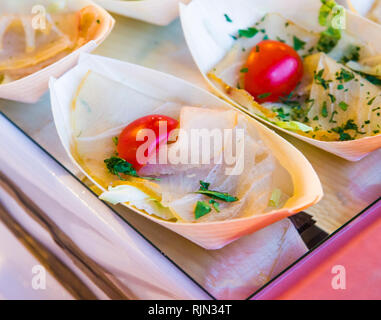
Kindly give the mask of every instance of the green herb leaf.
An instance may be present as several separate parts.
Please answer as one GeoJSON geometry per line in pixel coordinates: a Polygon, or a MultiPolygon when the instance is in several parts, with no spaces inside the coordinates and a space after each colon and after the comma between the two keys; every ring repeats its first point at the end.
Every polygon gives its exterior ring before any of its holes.
{"type": "Polygon", "coordinates": [[[142,177],[138,175],[136,170],[133,168],[132,164],[129,163],[123,159],[115,156],[113,156],[108,159],[104,160],[104,164],[105,163],[107,168],[111,174],[116,175],[122,180],[126,179],[122,178],[120,174],[124,174],[129,176],[150,180],[160,180],[160,179],[148,177],[142,177]]]}
{"type": "Polygon", "coordinates": [[[351,130],[352,130],[359,134],[365,134],[364,132],[360,132],[358,127],[356,123],[355,123],[353,119],[351,119],[346,122],[346,123],[339,127],[333,128],[332,127],[332,131],[337,133],[341,136],[339,137],[340,141],[343,141],[354,140],[354,138],[347,132],[344,131],[351,130]]]}
{"type": "Polygon", "coordinates": [[[375,76],[365,74],[361,74],[363,77],[373,84],[380,86],[381,86],[381,79],[375,76]]]}
{"type": "Polygon", "coordinates": [[[239,29],[238,32],[239,36],[242,37],[251,38],[253,37],[259,32],[258,29],[254,28],[250,27],[252,28],[244,29],[239,29]]]}
{"type": "Polygon", "coordinates": [[[343,127],[344,130],[353,130],[360,134],[365,134],[364,132],[360,132],[358,129],[358,125],[355,123],[353,119],[349,119],[345,125],[343,127]]]}
{"type": "Polygon", "coordinates": [[[360,57],[360,50],[361,48],[357,46],[350,45],[346,50],[346,54],[340,59],[339,63],[345,64],[350,61],[359,61],[360,57]]]}
{"type": "Polygon", "coordinates": [[[290,113],[285,113],[283,108],[279,107],[281,108],[273,108],[273,111],[277,113],[277,117],[281,120],[283,120],[287,119],[290,115],[290,113]]]}
{"type": "Polygon", "coordinates": [[[259,100],[260,99],[264,99],[270,96],[272,93],[271,92],[269,93],[265,93],[258,95],[259,100]]]}
{"type": "Polygon", "coordinates": [[[299,49],[304,49],[306,42],[302,40],[295,36],[293,36],[293,46],[296,51],[301,50],[299,49]]]}
{"type": "Polygon", "coordinates": [[[347,70],[343,68],[341,68],[341,71],[337,73],[336,74],[336,80],[338,80],[345,83],[350,81],[354,79],[355,79],[355,77],[354,73],[347,70]]]}
{"type": "Polygon", "coordinates": [[[208,190],[210,185],[211,184],[203,181],[200,181],[200,186],[201,184],[200,189],[203,190],[208,190]]]}
{"type": "Polygon", "coordinates": [[[116,135],[116,137],[113,137],[112,140],[117,147],[118,145],[119,139],[116,135]]]}
{"type": "Polygon", "coordinates": [[[202,201],[198,201],[195,208],[195,218],[198,219],[199,219],[209,213],[210,213],[212,209],[211,208],[206,202],[202,201]]]}
{"type": "Polygon", "coordinates": [[[328,116],[327,104],[324,100],[321,112],[321,114],[324,118],[328,117],[328,116]]]}
{"type": "Polygon", "coordinates": [[[278,36],[277,35],[276,40],[280,42],[285,43],[286,41],[282,39],[278,36]]]}
{"type": "Polygon", "coordinates": [[[219,214],[220,210],[219,207],[219,203],[216,201],[212,199],[209,201],[210,205],[211,203],[213,207],[219,214]]]}
{"type": "Polygon", "coordinates": [[[341,38],[341,30],[333,28],[334,27],[328,27],[328,29],[322,32],[319,39],[317,46],[317,50],[321,52],[329,53],[337,44],[341,38]]]}
{"type": "Polygon", "coordinates": [[[368,101],[368,105],[372,105],[373,103],[376,98],[376,96],[374,97],[368,101]]]}
{"type": "Polygon", "coordinates": [[[238,201],[238,198],[227,193],[223,193],[215,191],[205,190],[200,190],[196,192],[196,193],[205,195],[212,198],[227,202],[234,202],[238,201]]]}
{"type": "Polygon", "coordinates": [[[323,77],[323,76],[325,69],[322,69],[315,73],[314,78],[316,83],[320,85],[325,89],[327,90],[329,88],[329,84],[330,80],[325,80],[323,77]]]}
{"type": "Polygon", "coordinates": [[[331,123],[336,123],[338,122],[334,120],[334,117],[337,113],[338,115],[338,113],[335,109],[332,113],[331,117],[329,121],[331,123]]]}
{"type": "Polygon", "coordinates": [[[226,14],[224,14],[224,16],[227,22],[231,23],[232,21],[230,17],[226,14]]]}
{"type": "Polygon", "coordinates": [[[336,101],[336,97],[334,95],[330,94],[327,95],[330,97],[332,103],[335,103],[336,101]]]}
{"type": "Polygon", "coordinates": [[[343,101],[342,100],[339,104],[339,106],[343,111],[347,111],[348,107],[348,104],[343,101]]]}
{"type": "Polygon", "coordinates": [[[247,73],[249,71],[248,68],[243,68],[239,71],[242,73],[247,73]]]}
{"type": "Polygon", "coordinates": [[[221,200],[227,202],[234,202],[238,201],[238,198],[231,195],[227,193],[224,193],[216,191],[209,190],[209,188],[210,184],[202,181],[200,181],[200,190],[194,193],[205,195],[214,199],[221,200]]]}

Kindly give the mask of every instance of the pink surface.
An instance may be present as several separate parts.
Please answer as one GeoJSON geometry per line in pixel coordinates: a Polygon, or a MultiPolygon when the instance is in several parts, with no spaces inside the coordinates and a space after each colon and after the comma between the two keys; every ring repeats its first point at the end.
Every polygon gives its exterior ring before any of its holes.
{"type": "Polygon", "coordinates": [[[295,300],[305,299],[309,300],[318,299],[381,299],[381,200],[375,205],[314,251],[259,293],[253,299],[262,300],[266,299],[295,300]],[[345,280],[345,288],[334,289],[332,283],[336,284],[339,276],[343,285],[345,280]],[[340,274],[335,267],[341,270],[340,274]]]}

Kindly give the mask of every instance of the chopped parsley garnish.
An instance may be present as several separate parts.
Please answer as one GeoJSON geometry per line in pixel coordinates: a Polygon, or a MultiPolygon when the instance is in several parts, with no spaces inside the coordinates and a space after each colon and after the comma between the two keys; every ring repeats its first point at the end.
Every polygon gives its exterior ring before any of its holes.
{"type": "Polygon", "coordinates": [[[198,219],[210,213],[212,210],[211,205],[217,211],[215,212],[220,212],[220,207],[219,209],[220,204],[214,199],[221,200],[227,202],[233,202],[238,201],[238,198],[232,196],[226,193],[223,193],[209,190],[210,183],[204,182],[205,181],[200,181],[200,190],[196,193],[205,195],[212,198],[213,199],[209,200],[209,204],[204,201],[198,201],[195,208],[195,218],[198,219]]]}
{"type": "Polygon", "coordinates": [[[331,123],[336,123],[338,122],[333,119],[334,117],[338,112],[337,111],[333,111],[331,117],[329,121],[331,123]]]}
{"type": "Polygon", "coordinates": [[[346,141],[353,140],[355,139],[351,137],[350,134],[349,134],[345,132],[344,131],[342,127],[336,127],[338,128],[334,128],[331,130],[339,134],[340,135],[339,140],[342,141],[346,141]]]}
{"type": "Polygon", "coordinates": [[[341,38],[341,32],[339,29],[335,29],[332,27],[328,27],[328,29],[322,32],[319,39],[317,46],[317,50],[321,52],[329,53],[337,44],[341,38]]]}
{"type": "Polygon", "coordinates": [[[332,103],[335,103],[336,101],[336,97],[334,95],[330,94],[327,95],[330,97],[332,103]]]}
{"type": "Polygon", "coordinates": [[[373,103],[376,98],[376,96],[374,97],[368,101],[368,105],[372,105],[373,103]]]}
{"type": "Polygon", "coordinates": [[[292,107],[293,108],[300,108],[301,103],[300,102],[296,100],[292,100],[281,98],[281,102],[288,106],[292,107]]]}
{"type": "Polygon", "coordinates": [[[348,120],[344,127],[344,130],[355,130],[357,133],[358,129],[358,126],[355,124],[353,119],[349,119],[351,120],[348,120]]]}
{"type": "Polygon", "coordinates": [[[314,78],[316,83],[320,85],[325,89],[328,89],[329,87],[329,82],[331,82],[330,80],[326,80],[322,77],[325,70],[326,69],[322,69],[317,72],[317,73],[315,72],[314,78]]]}
{"type": "Polygon", "coordinates": [[[282,39],[278,36],[277,35],[276,40],[280,42],[285,43],[286,41],[282,39]]]}
{"type": "Polygon", "coordinates": [[[201,181],[200,182],[200,190],[196,192],[195,193],[204,195],[214,199],[223,201],[228,202],[234,202],[238,201],[238,198],[227,193],[224,193],[216,191],[209,190],[209,185],[211,184],[201,181]]]}
{"type": "Polygon", "coordinates": [[[259,32],[258,29],[251,27],[247,29],[239,29],[238,32],[239,36],[242,37],[251,38],[253,37],[259,32]]]}
{"type": "Polygon", "coordinates": [[[338,80],[345,83],[350,81],[354,79],[355,77],[354,73],[346,70],[347,69],[341,68],[341,71],[336,73],[336,80],[338,80]]]}
{"type": "Polygon", "coordinates": [[[117,145],[118,147],[119,138],[116,136],[112,138],[112,140],[116,147],[117,145]]]}
{"type": "Polygon", "coordinates": [[[264,99],[270,96],[272,93],[264,93],[259,95],[258,96],[259,99],[264,99]]]}
{"type": "Polygon", "coordinates": [[[284,113],[284,112],[283,108],[274,108],[273,111],[277,113],[278,118],[283,120],[286,119],[290,116],[290,113],[284,113]]]}
{"type": "MultiPolygon", "coordinates": [[[[375,85],[379,85],[380,87],[381,83],[381,79],[378,78],[378,77],[366,74],[360,73],[363,77],[373,84],[375,85]]],[[[362,85],[363,87],[363,84],[362,85]]]]}
{"type": "Polygon", "coordinates": [[[345,64],[350,61],[359,61],[360,57],[360,47],[351,45],[347,50],[346,54],[341,58],[339,62],[343,64],[345,64]]]}
{"type": "Polygon", "coordinates": [[[200,181],[200,190],[204,190],[205,191],[209,189],[210,183],[204,182],[205,181],[200,181]]]}
{"type": "Polygon", "coordinates": [[[212,209],[210,208],[212,207],[205,202],[203,201],[198,201],[195,208],[195,218],[198,219],[199,219],[204,216],[210,213],[212,209]]]}
{"type": "Polygon", "coordinates": [[[224,16],[227,22],[231,23],[232,21],[230,17],[226,14],[224,14],[224,16]]]}
{"type": "Polygon", "coordinates": [[[306,42],[302,40],[295,36],[293,36],[293,46],[296,51],[301,50],[299,49],[304,49],[306,42]]]}
{"type": "Polygon", "coordinates": [[[265,35],[263,38],[263,40],[268,40],[269,39],[268,35],[265,35]]]}
{"type": "Polygon", "coordinates": [[[321,112],[321,114],[324,118],[328,117],[327,102],[325,101],[324,100],[321,112]]]}
{"type": "Polygon", "coordinates": [[[247,73],[248,72],[248,68],[246,67],[244,68],[243,68],[239,71],[242,73],[247,73]]]}
{"type": "Polygon", "coordinates": [[[360,132],[358,129],[358,127],[355,123],[353,119],[351,119],[347,121],[347,123],[342,125],[342,126],[334,128],[332,128],[332,131],[338,133],[340,136],[340,141],[344,141],[353,140],[355,139],[348,133],[344,131],[350,130],[354,130],[357,133],[361,134],[365,134],[364,132],[360,132]]]}
{"type": "Polygon", "coordinates": [[[137,174],[137,172],[130,163],[123,159],[115,156],[113,156],[108,159],[104,160],[104,164],[105,163],[107,168],[111,174],[118,176],[120,180],[126,180],[119,174],[124,174],[129,176],[150,180],[160,180],[160,179],[148,177],[142,177],[137,174]]]}
{"type": "Polygon", "coordinates": [[[338,90],[343,90],[344,88],[345,87],[341,84],[340,83],[337,87],[338,90]]]}
{"type": "Polygon", "coordinates": [[[348,104],[346,102],[342,101],[339,103],[339,107],[344,111],[347,111],[348,107],[348,104]]]}

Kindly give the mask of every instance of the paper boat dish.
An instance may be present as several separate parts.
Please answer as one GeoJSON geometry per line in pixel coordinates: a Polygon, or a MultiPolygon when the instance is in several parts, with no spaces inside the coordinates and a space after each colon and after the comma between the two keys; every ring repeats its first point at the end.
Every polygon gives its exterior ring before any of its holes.
{"type": "Polygon", "coordinates": [[[114,13],[146,22],[157,25],[164,26],[169,24],[179,16],[179,9],[178,5],[180,2],[187,3],[191,0],[142,0],[138,1],[132,0],[94,0],[100,5],[107,10],[114,13]]]}
{"type": "MultiPolygon", "coordinates": [[[[0,4],[0,17],[19,19],[23,24],[27,21],[24,27],[25,34],[32,32],[36,35],[40,31],[36,31],[33,23],[41,14],[41,19],[45,19],[44,14],[48,20],[44,20],[50,29],[66,37],[65,33],[61,32],[58,24],[49,20],[50,7],[53,13],[66,13],[78,16],[80,11],[83,19],[96,19],[97,20],[92,22],[96,27],[92,29],[91,34],[87,33],[77,40],[81,43],[75,42],[74,49],[66,53],[64,51],[58,54],[59,58],[53,56],[45,61],[41,60],[37,66],[31,66],[32,72],[15,80],[11,80],[0,85],[0,98],[27,103],[36,103],[40,98],[48,89],[48,84],[50,76],[58,77],[64,73],[75,65],[81,52],[92,52],[98,45],[102,43],[111,31],[114,25],[114,19],[102,8],[91,1],[87,0],[82,0],[76,1],[72,0],[60,1],[61,6],[49,0],[38,1],[32,0],[21,0],[17,5],[4,3],[0,4]],[[87,9],[91,7],[91,12],[87,9]],[[54,4],[58,5],[57,9],[54,4]]],[[[26,43],[31,40],[26,39],[26,43]]],[[[35,38],[32,42],[37,42],[35,38]]],[[[44,34],[45,30],[40,33],[44,34]]],[[[87,20],[84,23],[90,22],[87,20]]]]}
{"type": "MultiPolygon", "coordinates": [[[[227,87],[212,80],[208,75],[229,52],[234,44],[234,40],[231,35],[237,34],[238,30],[253,27],[255,23],[268,13],[276,13],[302,27],[313,32],[321,32],[323,28],[319,25],[317,17],[322,3],[318,0],[310,0],[307,5],[305,0],[293,0],[289,1],[277,0],[262,1],[258,0],[195,0],[187,5],[180,5],[180,16],[185,37],[192,55],[199,69],[215,93],[222,97],[236,107],[246,112],[257,119],[277,129],[331,153],[350,161],[359,161],[371,152],[381,147],[381,134],[366,137],[348,141],[323,141],[304,136],[276,125],[245,108],[228,94],[227,87]],[[224,17],[230,17],[228,23],[224,17]]],[[[378,40],[381,30],[380,26],[347,10],[346,16],[347,20],[346,30],[364,43],[371,44],[377,53],[381,55],[381,46],[378,40]]],[[[254,100],[255,105],[260,107],[254,100]]]]}
{"type": "MultiPolygon", "coordinates": [[[[50,82],[51,104],[56,128],[64,148],[71,159],[86,176],[102,191],[106,191],[107,186],[101,185],[93,175],[86,171],[84,167],[78,163],[75,148],[75,141],[79,135],[75,136],[72,123],[73,99],[84,78],[90,70],[116,81],[113,87],[123,85],[131,88],[136,92],[144,93],[151,99],[157,99],[161,101],[173,102],[196,107],[222,108],[232,111],[232,107],[212,94],[175,77],[156,71],[139,66],[107,58],[86,54],[81,54],[78,65],[57,80],[52,78],[50,82]]],[[[187,223],[166,221],[155,217],[137,209],[133,206],[126,204],[131,210],[175,232],[207,249],[219,249],[245,235],[249,234],[303,210],[319,201],[323,194],[319,178],[308,161],[296,148],[262,124],[239,111],[237,111],[257,130],[263,140],[279,163],[286,171],[292,186],[288,186],[291,196],[282,208],[254,216],[223,221],[202,223],[187,223]]],[[[104,123],[105,116],[93,121],[82,119],[92,124],[92,128],[104,123]]],[[[127,102],[124,106],[120,104],[120,108],[131,108],[127,102]]],[[[97,137],[104,136],[101,130],[96,133],[97,137]]],[[[111,95],[106,92],[98,92],[99,95],[111,95]]],[[[99,166],[104,166],[103,161],[99,161],[99,166]]],[[[277,180],[283,180],[282,176],[278,175],[277,180]]],[[[87,101],[84,105],[91,106],[87,101]]],[[[122,101],[127,101],[124,95],[122,101]]],[[[113,97],[117,96],[114,91],[113,97]]],[[[133,107],[137,107],[134,103],[133,107]]]]}

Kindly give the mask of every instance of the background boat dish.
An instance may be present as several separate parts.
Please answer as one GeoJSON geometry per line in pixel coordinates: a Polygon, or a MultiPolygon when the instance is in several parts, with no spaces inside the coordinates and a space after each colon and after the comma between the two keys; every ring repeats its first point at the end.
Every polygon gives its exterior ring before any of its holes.
{"type": "Polygon", "coordinates": [[[178,3],[189,3],[191,0],[94,0],[100,5],[107,10],[114,13],[139,20],[141,20],[149,23],[163,26],[167,25],[177,18],[179,13],[178,3]]]}
{"type": "Polygon", "coordinates": [[[381,1],[379,0],[345,0],[345,4],[349,9],[355,13],[357,13],[373,21],[380,24],[381,22],[381,1]]]}
{"type": "MultiPolygon", "coordinates": [[[[177,102],[186,105],[196,106],[229,108],[231,106],[211,94],[177,78],[146,68],[115,60],[86,54],[81,56],[79,63],[76,67],[57,80],[52,79],[50,83],[52,109],[56,127],[62,143],[71,160],[75,162],[81,171],[86,175],[104,192],[105,188],[100,185],[75,161],[72,148],[73,138],[73,131],[71,121],[72,99],[81,81],[89,70],[93,70],[122,84],[160,100],[177,102]]],[[[203,223],[196,224],[192,223],[176,223],[164,221],[149,215],[130,206],[128,207],[143,216],[177,233],[207,249],[218,249],[239,238],[296,213],[318,202],[322,196],[322,189],[319,179],[309,163],[299,151],[272,131],[253,119],[248,118],[259,133],[283,167],[287,168],[293,183],[293,195],[282,209],[251,217],[219,222],[203,223]]]]}
{"type": "Polygon", "coordinates": [[[368,15],[372,8],[379,0],[343,0],[345,1],[340,1],[349,9],[354,12],[366,17],[368,15]]]}
{"type": "MultiPolygon", "coordinates": [[[[195,61],[205,78],[217,94],[222,96],[236,107],[267,123],[277,129],[285,132],[322,149],[348,160],[357,161],[361,159],[371,152],[381,147],[381,135],[376,135],[355,140],[326,142],[310,138],[280,127],[247,110],[243,106],[228,95],[224,86],[219,86],[208,77],[208,73],[219,64],[230,51],[235,42],[234,35],[240,30],[246,30],[251,27],[268,13],[277,13],[307,30],[319,33],[325,29],[318,22],[318,17],[321,4],[320,0],[310,0],[307,8],[304,8],[305,1],[298,0],[286,1],[272,0],[264,2],[260,1],[240,0],[236,1],[224,0],[219,1],[211,0],[200,1],[196,0],[186,6],[181,4],[181,20],[186,40],[195,61]],[[303,11],[294,9],[304,7],[303,11]]],[[[357,15],[347,12],[346,17],[346,31],[350,34],[359,39],[361,43],[371,44],[377,54],[381,53],[381,46],[376,39],[381,30],[379,26],[357,15]]]]}
{"type": "Polygon", "coordinates": [[[58,77],[77,63],[78,56],[82,52],[89,52],[95,49],[105,39],[112,29],[114,24],[114,19],[103,9],[92,1],[84,0],[75,1],[73,0],[66,0],[57,2],[49,1],[23,0],[16,2],[6,1],[0,5],[0,15],[26,15],[30,16],[30,23],[33,23],[35,18],[37,19],[39,14],[43,19],[44,9],[48,13],[50,9],[56,12],[71,12],[75,13],[87,6],[94,6],[100,19],[99,27],[85,42],[77,45],[78,48],[60,59],[33,73],[17,80],[0,85],[0,98],[28,103],[36,103],[48,88],[48,81],[51,76],[58,77]]]}

